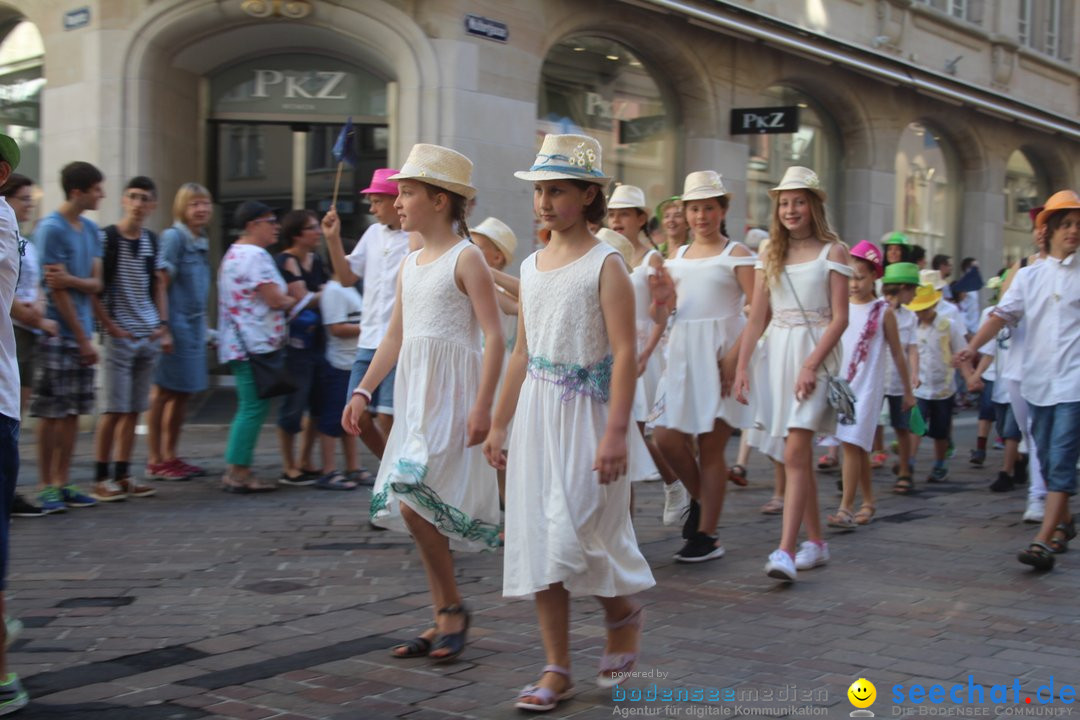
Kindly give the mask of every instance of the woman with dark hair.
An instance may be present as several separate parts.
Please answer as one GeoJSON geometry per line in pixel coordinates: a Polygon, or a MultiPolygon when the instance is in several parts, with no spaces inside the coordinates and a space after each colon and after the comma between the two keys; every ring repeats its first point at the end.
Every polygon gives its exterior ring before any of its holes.
{"type": "Polygon", "coordinates": [[[279,481],[290,485],[312,485],[323,473],[312,469],[312,454],[317,432],[316,424],[310,420],[317,415],[318,390],[316,381],[323,354],[324,338],[319,307],[319,295],[328,278],[321,258],[316,251],[322,237],[321,223],[314,211],[299,209],[285,214],[281,220],[281,236],[287,248],[276,256],[277,266],[288,287],[288,294],[303,306],[289,324],[286,352],[286,365],[289,375],[297,389],[283,398],[277,423],[283,469],[279,481]],[[294,439],[304,430],[299,463],[296,457],[294,439]],[[305,410],[309,417],[308,423],[303,422],[305,410]]]}

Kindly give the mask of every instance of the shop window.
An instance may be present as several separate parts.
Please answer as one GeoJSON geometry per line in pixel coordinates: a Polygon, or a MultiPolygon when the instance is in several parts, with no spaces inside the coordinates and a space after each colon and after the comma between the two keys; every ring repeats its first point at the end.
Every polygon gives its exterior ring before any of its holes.
{"type": "Polygon", "coordinates": [[[618,182],[637,185],[645,191],[648,203],[654,205],[678,191],[675,162],[677,121],[672,101],[662,93],[656,80],[639,58],[624,45],[597,36],[571,36],[556,44],[545,59],[541,72],[541,86],[538,106],[537,145],[549,133],[578,133],[596,137],[601,144],[603,171],[618,182]]]}
{"type": "Polygon", "coordinates": [[[1071,55],[1071,37],[1069,31],[1073,23],[1074,4],[1057,0],[1019,0],[1018,31],[1018,39],[1021,45],[1058,59],[1067,61],[1071,55]]]}
{"type": "MultiPolygon", "coordinates": [[[[838,144],[836,132],[827,115],[819,109],[811,98],[795,90],[784,87],[772,87],[765,92],[766,101],[763,105],[794,106],[799,107],[799,129],[793,134],[766,134],[749,136],[750,151],[747,173],[747,226],[768,229],[771,221],[771,200],[767,190],[779,183],[786,168],[795,165],[809,167],[817,173],[829,196],[829,206],[837,207],[839,173],[837,168],[838,144]]],[[[834,216],[829,221],[836,227],[834,216]]]]}
{"type": "Polygon", "coordinates": [[[936,254],[954,255],[957,210],[956,195],[949,186],[950,177],[955,178],[949,167],[951,154],[945,147],[941,137],[930,127],[916,122],[908,125],[902,134],[895,162],[896,188],[895,225],[907,235],[911,241],[924,247],[929,258],[936,254]]]}
{"type": "Polygon", "coordinates": [[[1029,214],[1031,209],[1039,206],[1049,194],[1047,177],[1022,150],[1016,150],[1010,155],[1006,168],[1005,191],[1005,225],[1003,237],[1003,263],[1007,266],[1032,249],[1031,236],[1032,224],[1029,214]]]}
{"type": "Polygon", "coordinates": [[[228,129],[226,156],[228,160],[228,178],[233,180],[246,179],[256,179],[264,177],[264,146],[262,128],[256,125],[234,125],[228,129]]]}
{"type": "Polygon", "coordinates": [[[0,38],[0,131],[12,137],[20,145],[21,155],[19,172],[40,182],[41,110],[41,97],[45,84],[43,68],[44,48],[40,33],[34,24],[25,20],[18,23],[5,35],[0,38]]]}

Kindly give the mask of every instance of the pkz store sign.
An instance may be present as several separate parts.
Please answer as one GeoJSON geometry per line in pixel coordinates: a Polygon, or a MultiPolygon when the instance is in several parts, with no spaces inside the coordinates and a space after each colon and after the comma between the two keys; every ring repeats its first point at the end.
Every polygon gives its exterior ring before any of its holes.
{"type": "Polygon", "coordinates": [[[313,55],[280,55],[249,61],[229,68],[211,79],[212,108],[215,117],[227,119],[256,119],[256,115],[316,116],[329,115],[380,118],[386,115],[386,82],[362,69],[332,58],[313,55]]]}
{"type": "Polygon", "coordinates": [[[748,134],[785,134],[795,133],[799,126],[799,108],[795,106],[784,106],[780,107],[756,108],[731,109],[731,135],[748,134]]]}
{"type": "Polygon", "coordinates": [[[464,21],[465,30],[469,34],[500,42],[507,42],[509,34],[508,26],[504,23],[470,13],[465,16],[464,21]]]}

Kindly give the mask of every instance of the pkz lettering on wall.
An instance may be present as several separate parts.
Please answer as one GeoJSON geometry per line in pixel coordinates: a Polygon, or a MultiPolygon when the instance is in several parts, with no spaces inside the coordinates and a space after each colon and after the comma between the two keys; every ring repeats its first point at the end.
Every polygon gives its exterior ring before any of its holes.
{"type": "Polygon", "coordinates": [[[301,71],[257,69],[254,72],[254,86],[251,98],[267,98],[274,94],[282,93],[285,98],[294,99],[298,98],[313,99],[340,100],[348,99],[345,94],[338,94],[339,88],[347,73],[339,71],[301,71]]]}
{"type": "Polygon", "coordinates": [[[504,23],[473,14],[466,14],[464,21],[466,32],[470,34],[501,42],[507,42],[509,34],[508,26],[504,23]]]}
{"type": "Polygon", "coordinates": [[[799,126],[798,116],[800,109],[796,106],[785,106],[781,107],[731,109],[731,134],[770,134],[793,133],[797,131],[799,126]]]}

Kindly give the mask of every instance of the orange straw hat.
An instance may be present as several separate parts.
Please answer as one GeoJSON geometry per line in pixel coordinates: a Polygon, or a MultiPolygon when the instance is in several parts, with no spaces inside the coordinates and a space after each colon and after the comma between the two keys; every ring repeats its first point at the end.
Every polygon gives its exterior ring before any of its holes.
{"type": "Polygon", "coordinates": [[[1038,214],[1035,220],[1036,228],[1041,228],[1045,226],[1050,216],[1057,212],[1072,210],[1080,210],[1080,198],[1074,190],[1061,190],[1052,195],[1047,201],[1043,209],[1038,214]]]}

